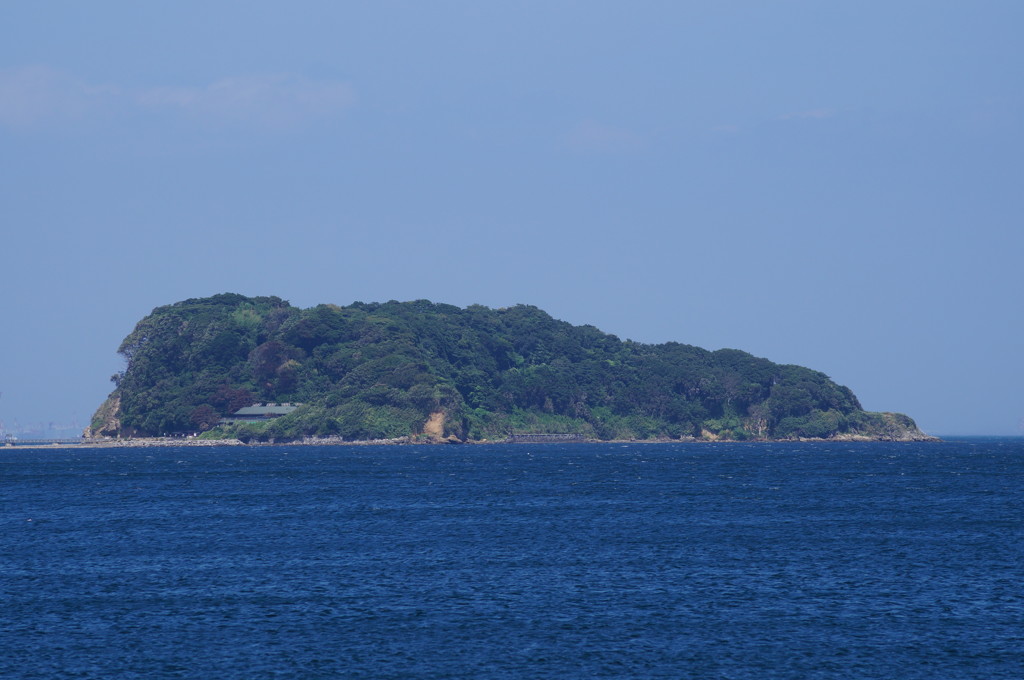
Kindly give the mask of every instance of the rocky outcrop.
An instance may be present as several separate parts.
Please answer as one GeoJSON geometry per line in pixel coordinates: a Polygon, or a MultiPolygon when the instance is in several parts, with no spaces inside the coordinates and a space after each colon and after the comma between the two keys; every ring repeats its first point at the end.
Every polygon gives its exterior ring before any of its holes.
{"type": "Polygon", "coordinates": [[[889,441],[938,441],[937,438],[926,434],[920,430],[912,418],[902,413],[886,412],[869,412],[868,415],[872,416],[877,423],[872,433],[874,440],[889,441]]]}
{"type": "Polygon", "coordinates": [[[93,416],[90,426],[84,430],[83,436],[88,439],[107,437],[116,437],[121,435],[122,429],[119,416],[120,406],[120,399],[116,392],[106,399],[93,416]]]}

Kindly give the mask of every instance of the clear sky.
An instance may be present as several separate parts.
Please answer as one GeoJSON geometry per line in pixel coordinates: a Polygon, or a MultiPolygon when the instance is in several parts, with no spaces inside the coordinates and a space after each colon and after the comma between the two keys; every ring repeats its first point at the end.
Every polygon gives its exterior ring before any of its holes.
{"type": "Polygon", "coordinates": [[[643,342],[679,341],[712,349],[732,346],[775,361],[812,366],[853,389],[867,409],[905,411],[932,434],[1019,434],[1024,422],[1024,266],[1024,2],[981,0],[780,0],[464,2],[39,2],[0,4],[0,419],[10,431],[17,424],[87,422],[122,364],[115,348],[140,318],[159,305],[220,292],[281,296],[296,305],[418,299],[498,307],[527,302],[565,320],[643,342]]]}

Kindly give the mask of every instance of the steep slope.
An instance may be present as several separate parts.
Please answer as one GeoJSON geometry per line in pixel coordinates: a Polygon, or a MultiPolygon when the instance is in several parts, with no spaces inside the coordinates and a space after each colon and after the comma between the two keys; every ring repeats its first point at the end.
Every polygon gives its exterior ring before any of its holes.
{"type": "Polygon", "coordinates": [[[887,439],[925,439],[906,415],[865,413],[853,393],[812,369],[774,363],[734,349],[711,351],[677,343],[651,345],[622,341],[591,326],[572,326],[526,304],[497,310],[475,305],[464,309],[425,301],[294,307],[279,298],[225,294],[159,307],[142,320],[118,348],[128,365],[115,379],[115,389],[94,420],[93,431],[122,435],[156,435],[207,430],[240,407],[260,402],[302,403],[296,412],[268,423],[230,426],[230,434],[249,439],[290,439],[307,435],[365,439],[429,434],[430,438],[500,439],[512,432],[560,432],[602,439],[766,439],[860,437],[887,439]]]}

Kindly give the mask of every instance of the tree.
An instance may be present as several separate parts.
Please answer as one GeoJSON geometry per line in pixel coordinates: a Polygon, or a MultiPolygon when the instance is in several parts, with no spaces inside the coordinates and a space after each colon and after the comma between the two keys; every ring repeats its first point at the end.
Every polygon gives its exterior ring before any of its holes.
{"type": "Polygon", "coordinates": [[[220,415],[215,408],[209,405],[202,405],[193,410],[189,420],[198,430],[203,431],[210,429],[218,424],[220,420],[220,415]]]}

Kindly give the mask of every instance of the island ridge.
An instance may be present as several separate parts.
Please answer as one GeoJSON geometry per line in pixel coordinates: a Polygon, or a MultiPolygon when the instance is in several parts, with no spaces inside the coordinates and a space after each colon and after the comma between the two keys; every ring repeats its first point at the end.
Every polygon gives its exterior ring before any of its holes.
{"type": "Polygon", "coordinates": [[[512,435],[557,434],[596,440],[748,440],[837,439],[929,440],[905,414],[865,412],[853,392],[819,372],[799,366],[777,364],[736,349],[707,350],[679,343],[645,344],[621,339],[590,326],[573,326],[527,304],[497,310],[474,304],[466,308],[426,301],[320,305],[302,310],[277,297],[250,297],[228,293],[161,306],[139,322],[117,351],[127,360],[125,370],[112,377],[115,388],[94,417],[86,436],[131,437],[200,433],[206,438],[235,438],[244,441],[292,441],[315,436],[347,441],[402,438],[407,441],[501,441],[512,435]],[[232,417],[240,408],[268,404],[289,404],[280,416],[249,423],[232,417]]]}

